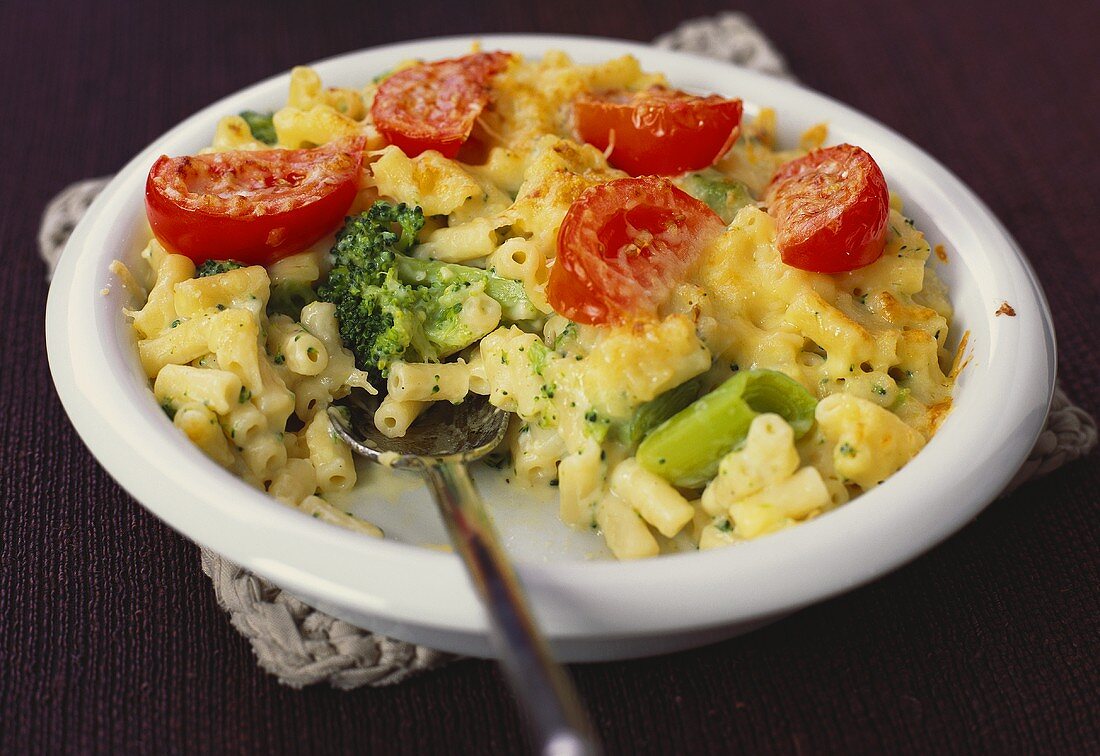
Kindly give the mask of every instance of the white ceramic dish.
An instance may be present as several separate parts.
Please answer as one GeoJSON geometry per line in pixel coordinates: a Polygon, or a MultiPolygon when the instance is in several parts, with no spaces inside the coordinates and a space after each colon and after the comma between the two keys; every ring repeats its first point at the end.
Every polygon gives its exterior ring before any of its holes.
{"type": "MultiPolygon", "coordinates": [[[[917,556],[964,525],[1001,491],[1025,459],[1046,415],[1054,383],[1055,355],[1050,315],[1035,276],[1006,230],[962,183],[928,155],[871,119],[819,94],[711,60],[618,41],[550,36],[480,37],[485,49],[510,49],[535,57],[550,49],[564,49],[580,62],[596,62],[629,52],[682,88],[743,97],[749,108],[766,104],[778,109],[782,140],[790,144],[807,125],[828,120],[831,142],[852,141],[871,151],[921,229],[949,250],[950,262],[940,267],[957,310],[954,331],[970,330],[972,361],[958,383],[954,411],[920,455],[885,484],[824,517],[738,547],[624,564],[584,558],[599,550],[595,540],[560,526],[551,506],[482,475],[483,487],[532,599],[541,624],[561,660],[578,661],[633,657],[681,649],[736,634],[876,578],[917,556]],[[1014,306],[1017,317],[994,316],[1003,300],[1014,306]]],[[[269,109],[285,102],[288,77],[282,74],[218,102],[178,125],[132,160],[97,199],[72,236],[54,277],[47,310],[47,345],[55,384],[74,425],[101,464],[142,504],[183,534],[269,578],[315,606],[364,627],[441,649],[489,656],[485,618],[456,556],[392,540],[378,541],[329,526],[267,498],[206,459],[163,417],[140,370],[128,324],[121,314],[123,292],[107,269],[113,257],[132,261],[145,243],[143,192],[146,171],[159,154],[190,154],[209,143],[218,117],[248,108],[269,109]]],[[[444,542],[443,532],[423,491],[409,481],[377,487],[379,471],[369,471],[353,504],[402,541],[444,542]]],[[[453,57],[470,49],[471,37],[401,43],[342,56],[315,65],[326,84],[356,86],[401,59],[453,57]]]]}

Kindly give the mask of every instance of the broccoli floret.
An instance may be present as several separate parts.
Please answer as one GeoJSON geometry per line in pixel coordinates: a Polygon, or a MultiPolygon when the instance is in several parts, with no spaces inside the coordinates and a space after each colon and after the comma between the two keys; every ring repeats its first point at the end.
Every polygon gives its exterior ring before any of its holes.
{"type": "Polygon", "coordinates": [[[277,143],[277,137],[273,122],[273,113],[269,112],[264,113],[255,111],[248,110],[240,113],[240,117],[246,121],[252,134],[253,138],[266,144],[273,145],[277,143]]]}
{"type": "Polygon", "coordinates": [[[196,270],[195,277],[198,278],[221,274],[228,271],[245,267],[243,264],[233,260],[207,260],[200,265],[196,270]]]}
{"type": "Polygon", "coordinates": [[[503,319],[512,322],[528,321],[542,316],[527,296],[522,284],[518,281],[501,277],[482,269],[464,265],[422,259],[399,255],[397,259],[398,278],[409,284],[440,287],[460,285],[472,289],[478,287],[501,305],[503,319]]]}
{"type": "Polygon", "coordinates": [[[687,175],[682,182],[682,188],[689,194],[705,203],[720,216],[725,223],[730,223],[742,207],[756,202],[747,186],[742,182],[724,177],[716,171],[708,171],[687,175]]]}
{"type": "Polygon", "coordinates": [[[403,357],[411,347],[426,359],[436,356],[429,347],[417,310],[423,305],[421,294],[398,281],[395,266],[396,256],[411,247],[424,221],[421,209],[377,202],[365,213],[349,218],[338,234],[332,251],[333,267],[328,280],[318,291],[319,297],[334,304],[342,338],[356,356],[358,363],[368,371],[385,375],[391,362],[403,357]],[[399,227],[400,233],[393,232],[394,225],[399,227]]]}
{"type": "Polygon", "coordinates": [[[287,315],[297,320],[300,316],[302,308],[317,300],[317,293],[309,283],[298,280],[289,279],[277,282],[272,282],[270,289],[270,296],[267,307],[268,315],[279,314],[287,315]]]}
{"type": "Polygon", "coordinates": [[[394,360],[434,362],[465,347],[484,334],[473,332],[460,315],[469,296],[480,291],[498,300],[509,317],[519,314],[532,318],[536,315],[520,284],[468,266],[418,260],[405,255],[414,245],[425,220],[421,208],[378,201],[366,212],[347,220],[332,250],[333,268],[326,283],[318,289],[318,298],[335,304],[341,335],[363,369],[384,378],[394,360]]]}

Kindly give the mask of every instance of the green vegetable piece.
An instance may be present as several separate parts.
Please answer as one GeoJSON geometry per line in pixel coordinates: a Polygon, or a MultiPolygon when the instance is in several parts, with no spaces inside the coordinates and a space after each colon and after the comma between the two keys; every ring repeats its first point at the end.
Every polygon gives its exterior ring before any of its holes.
{"type": "Polygon", "coordinates": [[[640,444],[636,456],[639,463],[646,469],[681,487],[697,489],[716,476],[720,459],[744,441],[751,423],[758,413],[779,413],[791,426],[797,439],[808,433],[814,421],[815,398],[798,382],[778,371],[755,369],[737,373],[713,391],[703,396],[653,430],[640,444]]]}
{"type": "Polygon", "coordinates": [[[687,175],[683,182],[683,189],[689,194],[705,203],[720,216],[725,223],[730,223],[741,208],[755,203],[755,199],[746,185],[739,181],[725,177],[714,170],[687,175]]]}
{"type": "Polygon", "coordinates": [[[277,141],[277,137],[273,122],[273,112],[260,112],[248,110],[240,113],[240,117],[245,120],[248,125],[253,137],[257,140],[269,145],[274,145],[277,141]]]}
{"type": "Polygon", "coordinates": [[[317,293],[308,282],[289,279],[271,284],[270,291],[270,296],[267,306],[268,315],[279,314],[288,315],[296,320],[300,317],[302,308],[318,299],[317,293]]]}
{"type": "Polygon", "coordinates": [[[428,341],[418,309],[425,304],[424,294],[398,282],[395,267],[396,255],[412,247],[424,220],[421,208],[378,201],[366,212],[347,219],[331,251],[333,266],[328,279],[318,290],[319,299],[335,304],[341,337],[354,354],[360,367],[378,376],[386,376],[391,362],[405,358],[410,350],[422,360],[437,360],[438,354],[428,341]]]}
{"type": "MultiPolygon", "coordinates": [[[[610,427],[610,418],[602,417],[593,409],[589,409],[585,415],[585,426],[584,431],[585,435],[596,440],[599,443],[603,443],[608,434],[610,427]]],[[[604,459],[604,452],[601,452],[601,459],[604,459]]]]}
{"type": "Polygon", "coordinates": [[[542,377],[549,362],[550,349],[539,341],[532,343],[528,354],[528,358],[533,369],[536,375],[542,377]]]}
{"type": "Polygon", "coordinates": [[[402,255],[396,260],[398,277],[404,284],[434,286],[473,285],[484,282],[484,292],[501,304],[503,318],[513,322],[533,319],[542,315],[531,302],[519,281],[503,278],[485,270],[464,265],[410,257],[402,255]]]}
{"type": "Polygon", "coordinates": [[[452,354],[476,341],[480,334],[475,334],[460,317],[465,301],[469,295],[469,290],[465,287],[437,287],[417,291],[433,291],[436,298],[428,301],[420,308],[425,314],[423,326],[426,339],[440,355],[452,354]]]}
{"type": "MultiPolygon", "coordinates": [[[[553,345],[554,351],[564,351],[570,344],[576,340],[578,333],[578,327],[576,322],[569,322],[557,335],[554,340],[553,345]]],[[[581,356],[577,355],[578,359],[581,356]]]]}
{"type": "Polygon", "coordinates": [[[632,447],[639,443],[655,428],[688,406],[698,398],[702,384],[701,378],[695,378],[668,390],[652,400],[637,407],[630,420],[617,426],[616,431],[620,442],[632,447]]]}
{"type": "Polygon", "coordinates": [[[224,273],[228,271],[245,267],[243,264],[234,260],[208,260],[199,265],[196,270],[195,277],[200,278],[224,273]]]}
{"type": "Polygon", "coordinates": [[[907,402],[910,396],[911,390],[908,388],[899,388],[898,392],[894,401],[889,408],[891,411],[895,411],[907,402]]]}
{"type": "Polygon", "coordinates": [[[355,355],[360,367],[383,379],[395,360],[435,362],[473,343],[478,337],[461,318],[464,305],[473,293],[483,291],[500,302],[506,318],[533,317],[538,315],[519,282],[507,280],[479,268],[408,257],[425,222],[421,208],[378,201],[366,212],[347,219],[332,249],[333,268],[327,281],[316,290],[319,299],[335,304],[341,337],[355,355]]]}

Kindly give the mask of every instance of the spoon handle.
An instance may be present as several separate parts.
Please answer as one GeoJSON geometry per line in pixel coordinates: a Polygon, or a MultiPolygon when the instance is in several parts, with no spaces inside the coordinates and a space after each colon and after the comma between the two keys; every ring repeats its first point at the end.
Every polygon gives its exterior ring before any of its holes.
{"type": "Polygon", "coordinates": [[[596,754],[600,752],[579,702],[578,694],[564,669],[553,660],[548,647],[533,619],[522,588],[510,563],[500,546],[493,526],[464,464],[451,462],[425,460],[423,471],[431,487],[453,543],[466,565],[474,585],[489,615],[494,641],[513,689],[540,737],[542,754],[596,754]]]}

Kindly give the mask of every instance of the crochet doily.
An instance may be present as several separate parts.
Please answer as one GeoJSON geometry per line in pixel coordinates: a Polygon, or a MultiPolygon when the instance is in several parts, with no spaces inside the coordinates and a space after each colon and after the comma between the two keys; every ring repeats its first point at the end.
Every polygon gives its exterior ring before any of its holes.
{"type": "MultiPolygon", "coordinates": [[[[260,666],[285,684],[296,688],[325,681],[340,689],[394,684],[456,658],[448,654],[366,631],[314,609],[264,579],[203,548],[202,569],[211,580],[218,603],[230,616],[233,626],[249,640],[260,666]]],[[[692,20],[655,40],[655,46],[707,55],[776,76],[792,78],[782,57],[745,14],[729,12],[714,17],[692,20]]],[[[1097,426],[1092,418],[1069,400],[1058,386],[1047,422],[1032,452],[1006,493],[1025,481],[1040,477],[1089,453],[1097,442],[1097,426]]],[[[78,181],[61,192],[46,207],[39,233],[39,249],[50,275],[75,224],[111,177],[78,181]]]]}

